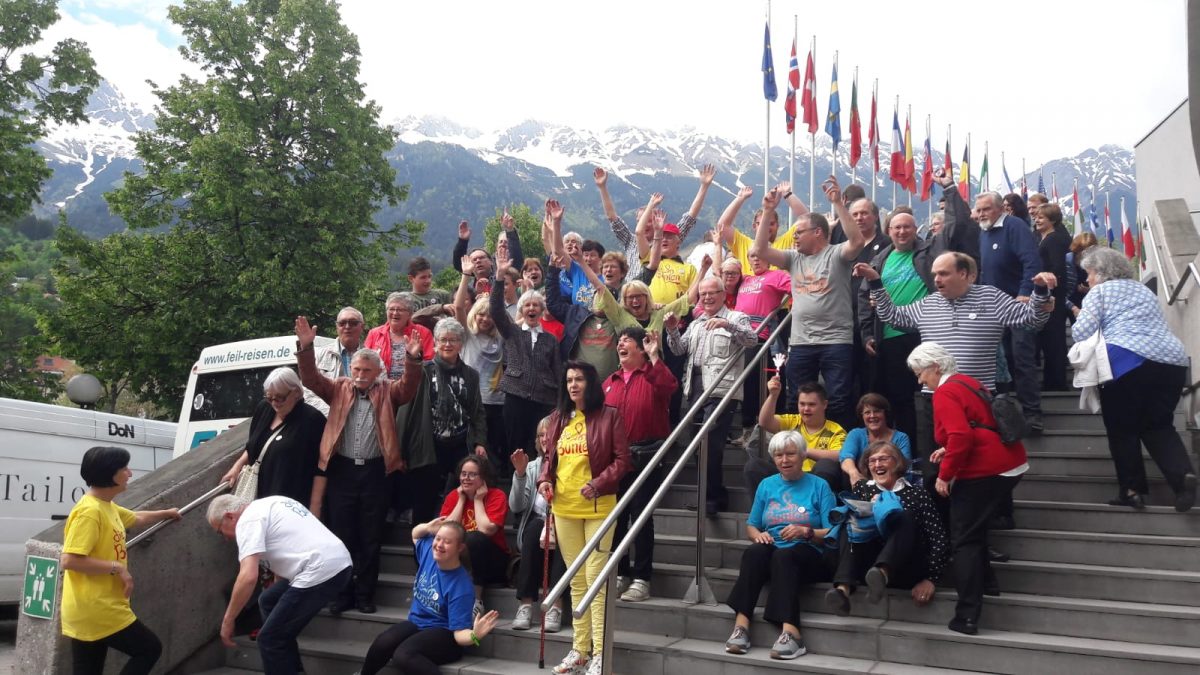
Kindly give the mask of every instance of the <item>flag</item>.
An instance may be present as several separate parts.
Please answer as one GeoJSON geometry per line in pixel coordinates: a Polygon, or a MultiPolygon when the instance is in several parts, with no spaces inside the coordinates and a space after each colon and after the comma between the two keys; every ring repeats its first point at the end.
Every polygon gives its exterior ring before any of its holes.
{"type": "Polygon", "coordinates": [[[1104,226],[1106,231],[1106,235],[1109,246],[1111,248],[1114,242],[1115,236],[1111,225],[1109,208],[1107,196],[1106,197],[1106,201],[1104,209],[1104,226]]]}
{"type": "Polygon", "coordinates": [[[989,154],[985,143],[985,155],[981,164],[980,181],[981,189],[990,189],[990,184],[988,183],[989,165],[989,154]]]}
{"type": "Polygon", "coordinates": [[[893,126],[893,137],[891,147],[890,172],[889,170],[890,177],[893,181],[902,185],[906,184],[904,157],[904,147],[898,120],[898,110],[894,111],[893,126]]]}
{"type": "Polygon", "coordinates": [[[1075,234],[1080,234],[1086,231],[1082,218],[1082,209],[1080,203],[1076,181],[1073,191],[1072,199],[1075,228],[1075,234]]]}
{"type": "Polygon", "coordinates": [[[815,134],[818,124],[818,115],[816,105],[816,91],[814,57],[810,49],[807,60],[803,91],[801,103],[803,110],[802,122],[806,123],[809,134],[815,134]]]}
{"type": "Polygon", "coordinates": [[[951,144],[948,136],[945,147],[944,158],[945,172],[947,176],[953,177],[953,168],[951,154],[951,144]]]}
{"type": "Polygon", "coordinates": [[[1097,217],[1094,200],[1089,204],[1089,230],[1094,234],[1096,234],[1098,239],[1103,238],[1105,234],[1099,230],[1100,224],[1097,217]]]}
{"type": "Polygon", "coordinates": [[[931,146],[931,139],[927,133],[924,149],[925,156],[924,161],[924,169],[921,184],[921,200],[926,201],[930,198],[933,184],[933,162],[931,146]]]}
{"type": "Polygon", "coordinates": [[[969,144],[964,149],[963,159],[960,168],[960,172],[958,188],[960,193],[964,200],[968,200],[970,193],[969,151],[969,144]]]}
{"type": "Polygon", "coordinates": [[[1037,192],[1044,196],[1047,194],[1045,189],[1044,180],[1042,175],[1039,170],[1039,176],[1037,192]]]}
{"type": "Polygon", "coordinates": [[[1052,185],[1051,187],[1053,195],[1053,202],[1057,204],[1059,201],[1059,195],[1057,189],[1057,185],[1056,181],[1052,175],[1052,185]]]}
{"type": "Polygon", "coordinates": [[[916,172],[912,145],[910,119],[906,115],[906,122],[904,138],[905,150],[905,177],[906,181],[905,186],[912,193],[916,194],[916,172]]]}
{"type": "Polygon", "coordinates": [[[1129,223],[1126,217],[1126,212],[1124,206],[1124,198],[1122,198],[1120,208],[1120,214],[1122,229],[1122,241],[1125,255],[1131,259],[1136,256],[1136,252],[1135,237],[1131,231],[1129,223]]]}
{"type": "Polygon", "coordinates": [[[871,113],[869,131],[869,144],[872,152],[874,172],[880,171],[879,154],[879,132],[877,120],[877,106],[875,93],[873,91],[871,103],[871,113]]]}
{"type": "Polygon", "coordinates": [[[861,133],[861,126],[857,101],[857,75],[852,84],[852,95],[850,117],[850,154],[849,161],[852,167],[856,167],[861,157],[861,146],[862,142],[861,133]]]}
{"type": "Polygon", "coordinates": [[[795,39],[792,46],[789,63],[788,82],[787,92],[784,105],[787,129],[788,134],[794,133],[797,108],[796,107],[796,93],[799,88],[800,83],[795,39]]]}
{"type": "Polygon", "coordinates": [[[1011,193],[1015,191],[1013,185],[1009,176],[1007,173],[1006,165],[1004,165],[1002,156],[1002,173],[1005,183],[1007,189],[1005,194],[1011,193]]]}
{"type": "Polygon", "coordinates": [[[1022,176],[1021,181],[1021,199],[1027,203],[1028,199],[1027,180],[1026,176],[1022,176]]]}
{"type": "Polygon", "coordinates": [[[777,100],[777,87],[773,65],[773,61],[770,38],[769,26],[769,22],[765,24],[763,59],[762,57],[763,89],[766,100],[773,101],[777,100]]]}
{"type": "Polygon", "coordinates": [[[840,106],[840,98],[838,86],[837,63],[833,65],[827,117],[825,127],[826,133],[831,137],[833,147],[836,153],[837,147],[841,141],[840,106]]]}

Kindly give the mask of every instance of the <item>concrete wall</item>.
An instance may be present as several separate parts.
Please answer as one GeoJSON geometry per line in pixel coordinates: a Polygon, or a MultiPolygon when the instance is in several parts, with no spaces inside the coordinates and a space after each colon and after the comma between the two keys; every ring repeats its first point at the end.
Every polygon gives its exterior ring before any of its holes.
{"type": "MultiPolygon", "coordinates": [[[[219,662],[221,654],[212,650],[237,569],[235,544],[226,542],[205,523],[203,506],[187,514],[182,521],[170,524],[129,550],[129,568],[135,582],[131,601],[134,614],[159,636],[165,650],[154,672],[169,673],[198,655],[219,662]]],[[[248,421],[153,472],[134,481],[116,501],[123,506],[139,511],[184,506],[214,487],[244,447],[248,430],[248,421]]],[[[57,607],[52,621],[19,615],[15,672],[25,674],[70,673],[70,645],[61,635],[57,607]]],[[[26,544],[28,554],[57,557],[61,551],[62,523],[42,532],[26,544]]],[[[110,650],[106,672],[118,673],[126,657],[110,650]]],[[[62,579],[60,574],[56,604],[61,604],[62,579]]]]}
{"type": "Polygon", "coordinates": [[[1149,216],[1156,201],[1172,199],[1185,199],[1194,220],[1200,212],[1200,172],[1197,168],[1197,160],[1191,151],[1193,140],[1189,114],[1191,101],[1184,101],[1144,138],[1135,145],[1135,157],[1137,196],[1137,211],[1139,218],[1149,216]]]}

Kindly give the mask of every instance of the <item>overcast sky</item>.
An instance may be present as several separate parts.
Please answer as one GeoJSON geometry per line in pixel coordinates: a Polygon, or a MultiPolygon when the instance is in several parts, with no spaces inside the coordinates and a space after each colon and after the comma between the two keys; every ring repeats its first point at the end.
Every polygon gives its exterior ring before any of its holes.
{"type": "MultiPolygon", "coordinates": [[[[916,149],[923,143],[926,115],[932,115],[933,147],[944,147],[947,123],[953,126],[953,156],[960,156],[967,132],[971,132],[973,168],[981,164],[984,141],[989,141],[993,168],[1004,150],[1011,174],[1019,171],[1022,156],[1032,172],[1038,163],[1108,143],[1131,147],[1186,98],[1185,0],[1010,0],[990,5],[925,1],[851,0],[829,3],[776,0],[772,5],[772,37],[780,99],[771,107],[771,144],[787,144],[782,108],[795,12],[799,13],[801,71],[812,35],[817,41],[818,106],[824,119],[834,52],[839,54],[843,135],[847,138],[852,76],[859,69],[861,115],[867,124],[872,81],[879,79],[881,133],[889,140],[893,105],[899,95],[901,124],[911,104],[916,149]]],[[[383,106],[384,121],[433,113],[486,131],[531,118],[594,130],[620,123],[667,130],[688,126],[740,141],[762,141],[767,115],[760,71],[766,3],[760,0],[601,0],[594,2],[536,0],[425,2],[344,0],[342,18],[359,39],[366,92],[383,106]]],[[[102,75],[148,109],[155,101],[144,79],[168,85],[183,71],[196,72],[176,52],[181,34],[167,19],[165,0],[61,0],[62,20],[45,36],[52,41],[69,35],[89,43],[102,75]]],[[[830,142],[818,132],[817,144],[830,142]]]]}

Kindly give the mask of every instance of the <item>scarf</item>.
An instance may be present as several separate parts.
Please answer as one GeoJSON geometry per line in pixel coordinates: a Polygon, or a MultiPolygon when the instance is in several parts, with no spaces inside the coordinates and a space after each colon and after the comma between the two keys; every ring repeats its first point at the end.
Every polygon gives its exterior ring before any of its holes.
{"type": "Polygon", "coordinates": [[[435,355],[433,360],[436,370],[431,382],[431,395],[433,399],[433,413],[432,418],[434,436],[438,438],[448,438],[464,433],[467,425],[461,401],[465,395],[465,381],[461,374],[461,358],[458,364],[452,366],[444,361],[440,355],[435,355]]]}

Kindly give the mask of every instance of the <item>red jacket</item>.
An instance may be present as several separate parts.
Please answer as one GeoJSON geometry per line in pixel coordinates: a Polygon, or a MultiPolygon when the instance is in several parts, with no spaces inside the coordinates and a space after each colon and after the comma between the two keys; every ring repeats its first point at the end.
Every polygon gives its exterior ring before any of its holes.
{"type": "MultiPolygon", "coordinates": [[[[586,416],[587,429],[588,457],[592,475],[591,483],[599,495],[616,494],[621,478],[632,469],[632,464],[625,427],[616,408],[605,406],[599,410],[586,416]]],[[[545,454],[548,461],[544,461],[537,483],[548,482],[555,483],[557,464],[557,444],[566,422],[556,409],[550,416],[551,439],[545,454]]]]}
{"type": "MultiPolygon", "coordinates": [[[[385,323],[370,330],[364,342],[364,347],[373,349],[379,352],[384,364],[384,374],[390,373],[391,367],[392,350],[388,323],[385,323]]],[[[424,361],[432,360],[434,353],[434,343],[431,331],[423,326],[410,322],[405,332],[410,340],[417,339],[421,344],[424,361]]]]}
{"type": "Polygon", "coordinates": [[[627,384],[621,367],[603,382],[606,405],[616,407],[625,425],[629,442],[634,444],[665,439],[670,434],[669,409],[670,398],[678,387],[678,381],[660,358],[653,366],[648,362],[632,373],[627,384]]]}
{"type": "Polygon", "coordinates": [[[934,418],[934,437],[936,444],[946,449],[939,471],[939,478],[948,481],[955,478],[968,479],[995,476],[1019,467],[1027,461],[1025,450],[1020,440],[1008,445],[1002,443],[998,433],[989,429],[970,427],[971,421],[993,427],[997,424],[989,406],[976,394],[954,380],[963,382],[975,389],[983,388],[980,382],[966,375],[954,374],[935,390],[932,398],[934,418]]]}

